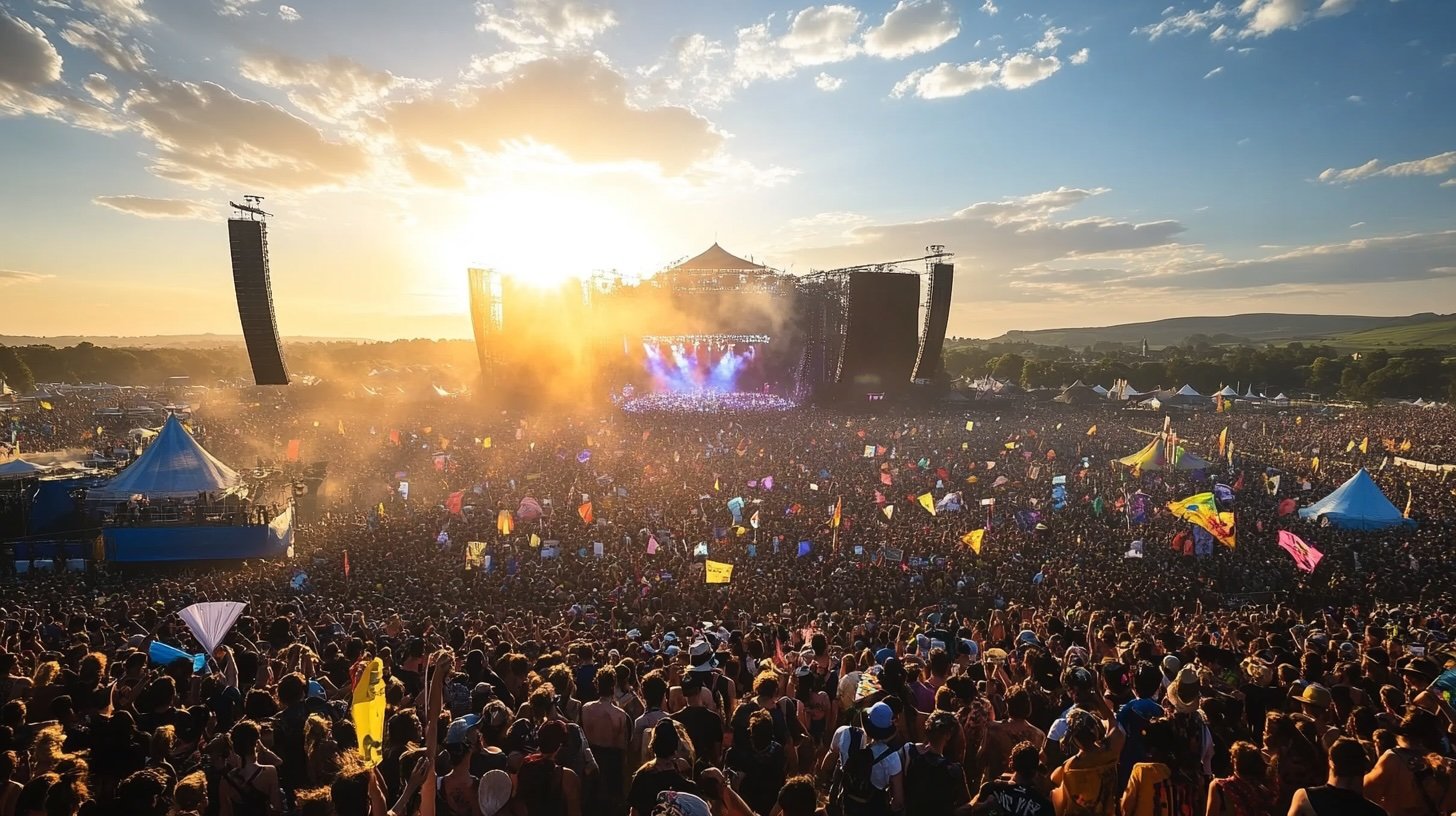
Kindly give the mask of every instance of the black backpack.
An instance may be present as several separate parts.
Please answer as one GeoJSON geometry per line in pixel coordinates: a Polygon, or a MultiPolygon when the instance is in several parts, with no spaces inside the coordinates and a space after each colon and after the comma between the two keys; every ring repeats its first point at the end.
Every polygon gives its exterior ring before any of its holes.
{"type": "Polygon", "coordinates": [[[831,807],[842,816],[887,816],[890,812],[889,790],[877,788],[872,781],[874,767],[896,752],[887,745],[867,746],[863,744],[865,735],[862,729],[851,728],[848,748],[844,762],[836,771],[835,778],[831,788],[831,807]]]}
{"type": "Polygon", "coordinates": [[[941,755],[919,751],[912,742],[904,748],[906,812],[931,816],[951,813],[956,805],[954,792],[965,787],[962,767],[941,755]]]}
{"type": "Polygon", "coordinates": [[[237,794],[239,799],[232,809],[234,816],[269,816],[271,805],[271,796],[256,787],[255,782],[263,769],[255,767],[251,777],[245,780],[236,769],[229,769],[224,777],[237,794]]]}

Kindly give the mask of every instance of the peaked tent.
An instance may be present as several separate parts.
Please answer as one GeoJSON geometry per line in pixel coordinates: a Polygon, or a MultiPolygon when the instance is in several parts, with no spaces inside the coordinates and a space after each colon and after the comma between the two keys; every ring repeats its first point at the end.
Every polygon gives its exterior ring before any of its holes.
{"type": "Polygon", "coordinates": [[[1144,472],[1156,472],[1172,470],[1187,471],[1212,469],[1212,463],[1188,451],[1181,444],[1176,451],[1176,460],[1170,468],[1167,453],[1167,446],[1162,433],[1145,447],[1132,455],[1116,460],[1127,468],[1136,468],[1144,472]]]}
{"type": "Polygon", "coordinates": [[[34,463],[18,458],[11,461],[0,464],[0,481],[32,478],[48,472],[51,468],[34,463]]]}
{"type": "Polygon", "coordinates": [[[1233,388],[1225,385],[1220,391],[1216,392],[1215,396],[1219,396],[1227,398],[1237,398],[1239,395],[1237,391],[1233,388]]]}
{"type": "Polygon", "coordinates": [[[1052,399],[1057,402],[1072,405],[1090,405],[1101,401],[1103,397],[1090,387],[1086,386],[1080,379],[1067,387],[1057,396],[1052,399]]]}
{"type": "Polygon", "coordinates": [[[1400,526],[1414,526],[1415,522],[1404,517],[1382,492],[1368,472],[1362,467],[1354,476],[1323,499],[1298,511],[1301,518],[1308,520],[1327,519],[1331,525],[1342,529],[1373,530],[1385,529],[1400,526]]]}
{"type": "Polygon", "coordinates": [[[1190,384],[1186,384],[1176,392],[1177,396],[1201,397],[1205,396],[1194,389],[1190,384]]]}
{"type": "Polygon", "coordinates": [[[100,489],[89,492],[88,498],[124,497],[138,494],[154,498],[195,498],[198,494],[223,492],[240,485],[240,475],[206,451],[182,425],[174,413],[167,420],[158,436],[140,457],[100,489]]]}
{"type": "Polygon", "coordinates": [[[1108,397],[1111,392],[1100,384],[1092,386],[1092,390],[1102,397],[1108,397]]]}
{"type": "Polygon", "coordinates": [[[1270,400],[1277,405],[1287,405],[1290,403],[1290,399],[1282,392],[1281,392],[1270,400]]]}

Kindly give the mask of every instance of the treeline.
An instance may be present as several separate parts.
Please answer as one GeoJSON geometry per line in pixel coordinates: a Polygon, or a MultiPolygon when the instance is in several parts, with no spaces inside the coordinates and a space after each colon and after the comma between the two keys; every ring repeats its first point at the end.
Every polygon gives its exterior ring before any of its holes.
{"type": "Polygon", "coordinates": [[[1117,379],[1126,379],[1136,389],[1177,388],[1188,383],[1206,395],[1228,384],[1244,392],[1250,386],[1271,396],[1282,391],[1292,397],[1301,394],[1366,401],[1393,398],[1456,400],[1456,360],[1438,349],[1408,349],[1394,354],[1381,350],[1352,354],[1329,347],[1295,342],[1282,346],[1216,346],[1197,336],[1179,346],[1157,351],[1145,358],[1132,349],[1074,351],[1066,348],[1025,344],[973,346],[952,349],[946,353],[947,372],[953,377],[977,378],[989,375],[1030,388],[1063,386],[1080,379],[1088,385],[1110,386],[1117,379]]]}
{"type": "MultiPolygon", "coordinates": [[[[188,376],[194,384],[211,385],[227,380],[247,380],[252,376],[245,348],[241,344],[214,348],[111,348],[85,343],[59,348],[47,345],[0,347],[0,378],[21,394],[33,390],[35,382],[98,383],[156,386],[175,376],[188,376]]],[[[459,340],[404,340],[375,343],[319,343],[285,344],[285,357],[291,372],[341,380],[360,380],[376,369],[415,370],[430,368],[454,374],[458,380],[473,377],[478,365],[473,342],[459,340]]]]}

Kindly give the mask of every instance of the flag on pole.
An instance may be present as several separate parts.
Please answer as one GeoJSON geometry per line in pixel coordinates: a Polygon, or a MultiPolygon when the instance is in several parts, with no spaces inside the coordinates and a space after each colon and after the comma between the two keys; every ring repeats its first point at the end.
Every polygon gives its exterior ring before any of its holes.
{"type": "Polygon", "coordinates": [[[985,529],[978,529],[967,532],[960,540],[969,547],[972,551],[978,555],[980,554],[985,533],[985,529]]]}
{"type": "Polygon", "coordinates": [[[447,511],[453,515],[461,515],[463,508],[463,499],[464,491],[460,490],[453,493],[449,494],[444,504],[447,511]]]}
{"type": "Polygon", "coordinates": [[[965,431],[973,431],[975,425],[974,421],[970,421],[968,420],[965,424],[965,431]]]}
{"type": "Polygon", "coordinates": [[[888,504],[881,508],[881,510],[887,521],[892,520],[894,513],[894,505],[888,504]]]}
{"type": "Polygon", "coordinates": [[[1346,453],[1352,452],[1357,444],[1352,438],[1348,443],[1345,449],[1346,453]]]}
{"type": "Polygon", "coordinates": [[[842,522],[842,495],[836,501],[831,520],[831,526],[836,529],[840,527],[842,522]]]}
{"type": "Polygon", "coordinates": [[[726,584],[730,583],[734,566],[732,563],[726,563],[709,560],[705,562],[705,582],[708,584],[726,584]]]}
{"type": "Polygon", "coordinates": [[[1368,454],[1369,446],[1369,440],[1368,436],[1363,438],[1359,445],[1359,449],[1362,454],[1368,454]]]}
{"type": "Polygon", "coordinates": [[[589,501],[582,504],[578,507],[578,514],[584,523],[589,525],[593,523],[594,519],[592,502],[589,501]]]}
{"type": "Polygon", "coordinates": [[[290,462],[298,462],[301,451],[301,440],[297,439],[288,440],[285,459],[290,462]]]}
{"type": "Polygon", "coordinates": [[[1292,556],[1298,569],[1307,573],[1313,573],[1323,557],[1322,552],[1309,545],[1291,531],[1281,530],[1278,534],[1278,545],[1292,556]]]}
{"type": "Polygon", "coordinates": [[[350,564],[348,550],[343,550],[343,563],[342,561],[343,572],[347,582],[350,577],[350,564]]]}
{"type": "Polygon", "coordinates": [[[936,514],[935,502],[932,494],[928,492],[917,497],[918,502],[930,515],[935,516],[936,514]]]}
{"type": "Polygon", "coordinates": [[[482,439],[481,446],[482,444],[482,449],[491,449],[493,444],[493,440],[491,436],[487,436],[482,439]]]}
{"type": "Polygon", "coordinates": [[[1097,425],[1093,423],[1086,432],[1086,436],[1091,437],[1096,435],[1097,431],[1097,425]]]}
{"type": "Polygon", "coordinates": [[[1410,519],[1413,501],[1413,490],[1410,482],[1407,482],[1408,492],[1408,499],[1403,514],[1404,518],[1410,519]]]}
{"type": "Polygon", "coordinates": [[[351,711],[357,734],[358,748],[366,767],[375,767],[383,760],[384,736],[384,722],[386,710],[385,690],[382,659],[374,658],[367,665],[359,677],[353,690],[351,711]]]}
{"type": "Polygon", "coordinates": [[[1229,426],[1226,426],[1220,433],[1218,439],[1218,448],[1220,456],[1224,456],[1227,451],[1229,426]]]}
{"type": "Polygon", "coordinates": [[[342,419],[339,419],[337,423],[337,428],[339,435],[346,435],[345,427],[342,419]]]}
{"type": "Polygon", "coordinates": [[[1319,457],[1316,456],[1311,458],[1311,465],[1312,475],[1318,475],[1319,473],[1321,463],[1319,457]]]}
{"type": "Polygon", "coordinates": [[[1203,528],[1221,543],[1231,548],[1236,547],[1234,517],[1231,511],[1218,512],[1213,492],[1194,494],[1182,500],[1169,503],[1168,508],[1177,517],[1203,528]]]}
{"type": "Polygon", "coordinates": [[[43,410],[50,411],[54,410],[52,403],[42,400],[39,401],[39,405],[43,410]]]}
{"type": "Polygon", "coordinates": [[[502,509],[498,514],[497,524],[498,530],[501,535],[511,535],[515,528],[515,520],[511,511],[507,509],[502,509]]]}

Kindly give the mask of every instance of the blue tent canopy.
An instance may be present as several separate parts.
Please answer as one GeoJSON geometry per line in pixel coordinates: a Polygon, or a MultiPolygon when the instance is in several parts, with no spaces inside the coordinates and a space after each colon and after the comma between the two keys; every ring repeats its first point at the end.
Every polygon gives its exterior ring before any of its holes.
{"type": "Polygon", "coordinates": [[[1406,518],[1381,491],[1367,471],[1362,468],[1345,483],[1323,499],[1299,511],[1300,517],[1307,520],[1328,519],[1330,524],[1343,529],[1376,530],[1402,526],[1414,526],[1415,522],[1406,518]]]}
{"type": "Polygon", "coordinates": [[[161,432],[142,455],[102,488],[88,492],[88,498],[124,498],[134,494],[146,495],[151,498],[194,498],[201,493],[220,493],[237,486],[241,481],[240,475],[206,451],[182,425],[174,413],[167,420],[161,432]]]}

